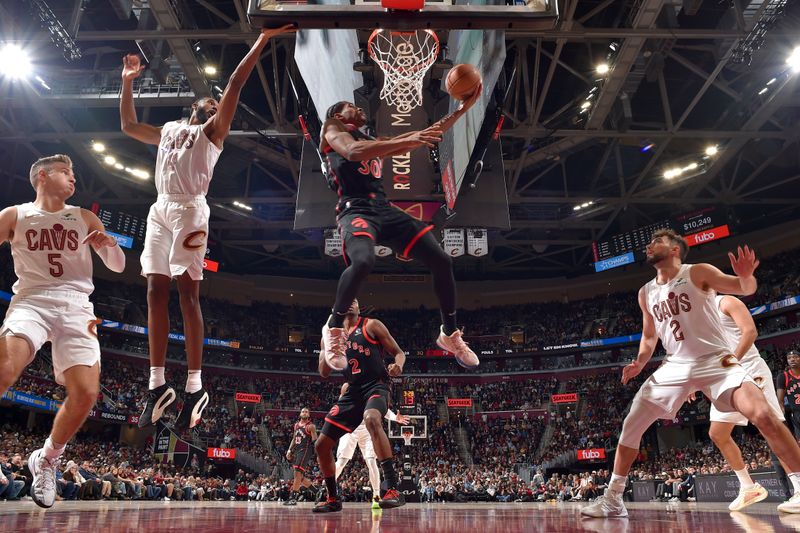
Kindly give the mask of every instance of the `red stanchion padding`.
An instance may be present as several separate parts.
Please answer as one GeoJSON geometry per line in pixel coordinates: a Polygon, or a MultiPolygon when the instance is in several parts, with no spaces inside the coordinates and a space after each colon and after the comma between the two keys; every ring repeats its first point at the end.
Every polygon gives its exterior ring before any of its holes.
{"type": "Polygon", "coordinates": [[[386,9],[398,10],[417,11],[422,10],[424,6],[424,0],[381,0],[382,7],[386,9]]]}

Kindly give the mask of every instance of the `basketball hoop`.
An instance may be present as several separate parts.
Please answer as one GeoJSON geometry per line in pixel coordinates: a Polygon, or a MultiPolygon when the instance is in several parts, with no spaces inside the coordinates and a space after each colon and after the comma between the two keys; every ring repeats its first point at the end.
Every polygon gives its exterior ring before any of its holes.
{"type": "Polygon", "coordinates": [[[406,113],[422,104],[422,88],[425,75],[435,61],[439,53],[439,40],[434,31],[428,29],[413,31],[388,31],[377,29],[372,32],[367,44],[369,55],[378,65],[384,73],[384,84],[379,96],[388,104],[395,106],[400,113],[406,113]]]}
{"type": "Polygon", "coordinates": [[[405,444],[405,446],[410,446],[413,438],[413,431],[403,431],[401,434],[405,444]]]}

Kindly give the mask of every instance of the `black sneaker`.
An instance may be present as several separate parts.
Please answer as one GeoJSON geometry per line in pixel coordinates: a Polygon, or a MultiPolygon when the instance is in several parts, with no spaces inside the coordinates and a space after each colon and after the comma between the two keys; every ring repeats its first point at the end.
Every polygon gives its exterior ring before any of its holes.
{"type": "Polygon", "coordinates": [[[143,428],[153,425],[162,417],[167,407],[175,401],[176,397],[175,391],[165,383],[157,388],[148,391],[146,404],[144,409],[139,418],[138,427],[143,428]]]}
{"type": "Polygon", "coordinates": [[[381,498],[379,502],[379,506],[383,509],[399,507],[405,505],[405,501],[404,496],[395,489],[389,489],[381,498]]]}
{"type": "Polygon", "coordinates": [[[340,512],[342,509],[342,502],[338,498],[334,498],[328,497],[325,501],[320,503],[313,508],[312,512],[317,513],[323,513],[340,512]]]}
{"type": "Polygon", "coordinates": [[[193,393],[185,393],[184,403],[175,423],[174,429],[178,432],[193,428],[199,423],[203,411],[209,403],[209,394],[203,389],[193,393]]]}
{"type": "Polygon", "coordinates": [[[295,506],[297,505],[297,501],[295,499],[291,498],[291,499],[284,501],[282,505],[287,506],[295,506]]]}

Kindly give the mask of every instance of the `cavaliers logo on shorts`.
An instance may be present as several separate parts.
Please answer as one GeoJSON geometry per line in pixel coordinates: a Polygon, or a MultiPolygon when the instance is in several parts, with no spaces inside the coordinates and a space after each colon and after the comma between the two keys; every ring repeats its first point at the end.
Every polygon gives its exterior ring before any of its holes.
{"type": "Polygon", "coordinates": [[[206,232],[202,230],[198,230],[190,233],[184,239],[182,244],[184,248],[192,250],[202,248],[205,244],[205,240],[206,232]]]}
{"type": "Polygon", "coordinates": [[[98,327],[102,323],[102,319],[98,318],[93,319],[95,320],[89,320],[88,323],[88,329],[89,333],[96,337],[98,336],[97,329],[97,325],[98,327]]]}
{"type": "Polygon", "coordinates": [[[338,405],[334,405],[330,410],[328,414],[329,416],[334,417],[339,414],[339,407],[338,405]]]}
{"type": "Polygon", "coordinates": [[[730,354],[722,358],[721,363],[722,367],[728,368],[729,367],[735,366],[740,363],[739,362],[739,361],[734,355],[730,354]]]}

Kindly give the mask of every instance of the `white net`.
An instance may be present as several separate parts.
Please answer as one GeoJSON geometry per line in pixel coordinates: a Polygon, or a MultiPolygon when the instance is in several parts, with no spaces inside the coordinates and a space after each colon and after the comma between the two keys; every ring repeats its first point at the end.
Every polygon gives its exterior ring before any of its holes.
{"type": "Polygon", "coordinates": [[[402,31],[386,31],[379,28],[372,33],[368,42],[368,52],[384,73],[384,84],[379,97],[402,113],[406,113],[422,104],[422,90],[424,76],[437,58],[439,51],[439,39],[432,30],[402,31]]]}

